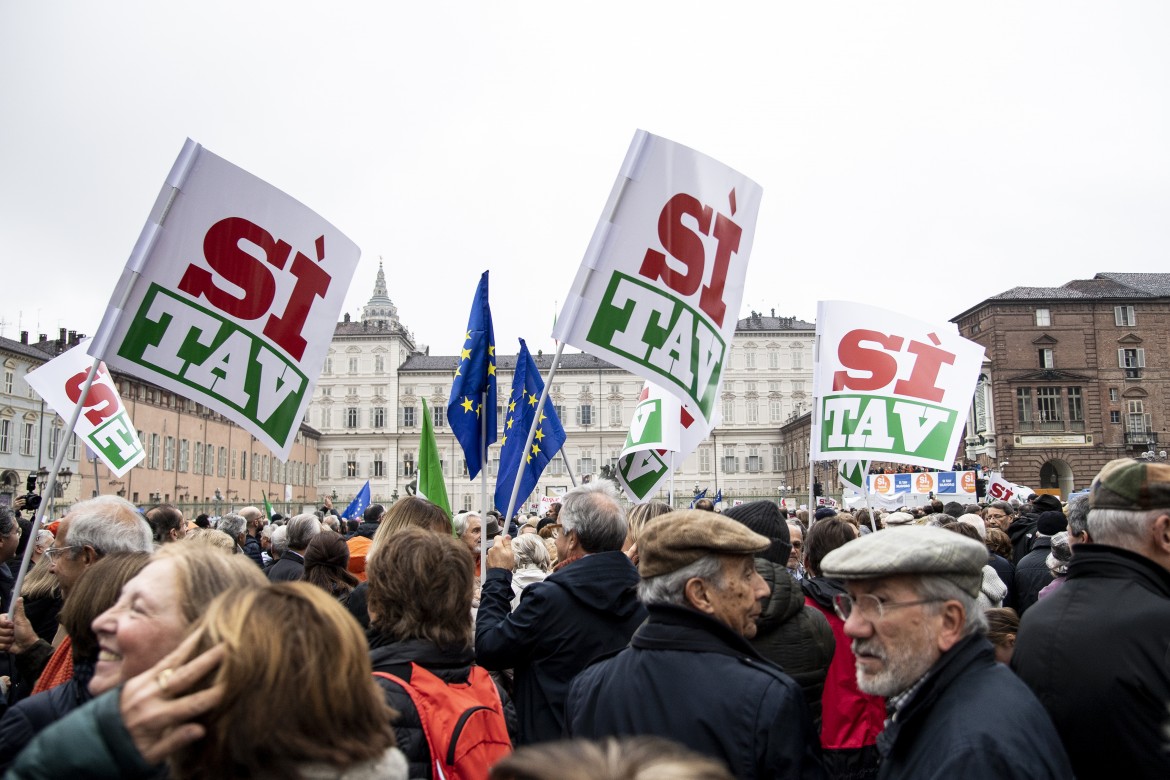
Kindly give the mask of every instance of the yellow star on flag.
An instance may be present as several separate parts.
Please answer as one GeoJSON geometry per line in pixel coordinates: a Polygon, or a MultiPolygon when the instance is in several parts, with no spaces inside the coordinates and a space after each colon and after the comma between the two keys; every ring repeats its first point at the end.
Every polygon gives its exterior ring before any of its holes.
{"type": "Polygon", "coordinates": [[[538,397],[533,394],[529,395],[529,406],[536,406],[538,401],[538,397]]]}
{"type": "Polygon", "coordinates": [[[543,440],[544,436],[542,429],[538,428],[535,434],[534,438],[538,441],[543,440]]]}
{"type": "Polygon", "coordinates": [[[473,403],[469,397],[465,397],[465,398],[461,405],[465,412],[469,412],[472,411],[473,403]]]}
{"type": "Polygon", "coordinates": [[[471,350],[467,348],[463,348],[461,351],[461,360],[469,359],[471,355],[471,350]]]}
{"type": "Polygon", "coordinates": [[[488,368],[488,372],[489,376],[494,375],[495,375],[496,371],[496,367],[493,363],[489,363],[488,368]]]}

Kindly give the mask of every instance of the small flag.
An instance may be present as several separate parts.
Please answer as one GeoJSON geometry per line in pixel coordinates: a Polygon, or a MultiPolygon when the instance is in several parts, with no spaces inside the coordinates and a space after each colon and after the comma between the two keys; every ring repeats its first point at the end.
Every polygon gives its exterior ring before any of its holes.
{"type": "Polygon", "coordinates": [[[275,512],[266,494],[266,491],[262,491],[264,506],[265,513],[268,520],[271,520],[275,512]]]}
{"type": "Polygon", "coordinates": [[[352,519],[361,520],[365,509],[368,508],[371,502],[371,493],[369,479],[365,484],[354,499],[342,514],[342,518],[347,520],[352,519]]]}
{"type": "Polygon", "coordinates": [[[842,485],[862,493],[866,492],[866,477],[869,471],[870,460],[841,460],[838,465],[838,475],[842,485]]]}
{"type": "Polygon", "coordinates": [[[723,499],[722,498],[722,492],[719,488],[716,495],[713,503],[717,506],[722,503],[723,499]]]}
{"type": "Polygon", "coordinates": [[[489,277],[486,270],[482,275],[474,297],[459,363],[452,387],[447,413],[448,424],[463,449],[470,479],[475,480],[482,466],[487,446],[496,441],[496,368],[494,335],[488,299],[489,277]],[[486,416],[486,440],[481,440],[481,414],[486,416]],[[487,395],[486,408],[484,408],[483,395],[486,390],[487,395]]]}
{"type": "Polygon", "coordinates": [[[432,503],[440,507],[450,516],[450,507],[442,472],[439,454],[431,417],[426,401],[422,399],[422,431],[419,448],[418,485],[418,494],[432,503]]]}
{"type": "Polygon", "coordinates": [[[707,489],[705,487],[703,490],[695,494],[690,505],[690,509],[694,509],[697,501],[705,497],[707,493],[707,489]]]}

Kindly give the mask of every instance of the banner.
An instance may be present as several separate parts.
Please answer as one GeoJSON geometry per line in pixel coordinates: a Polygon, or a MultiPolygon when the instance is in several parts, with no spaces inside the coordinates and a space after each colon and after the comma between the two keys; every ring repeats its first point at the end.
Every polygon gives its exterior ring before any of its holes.
{"type": "MultiPolygon", "coordinates": [[[[120,477],[145,458],[144,449],[106,366],[101,364],[85,398],[83,412],[78,418],[74,432],[92,452],[96,454],[115,476],[120,477]]],[[[90,339],[86,340],[27,374],[27,382],[42,399],[67,422],[80,397],[81,389],[94,361],[87,353],[90,339]]],[[[58,445],[65,446],[67,439],[58,445]]]]}
{"type": "Polygon", "coordinates": [[[841,485],[846,488],[850,488],[860,492],[865,490],[865,479],[869,471],[870,461],[864,460],[843,460],[838,463],[838,474],[841,485]]]}
{"type": "Polygon", "coordinates": [[[901,314],[853,302],[823,301],[818,304],[814,393],[817,405],[813,415],[812,438],[812,460],[867,458],[944,469],[953,464],[984,353],[983,347],[958,335],[954,326],[925,323],[901,314]]]}
{"type": "MultiPolygon", "coordinates": [[[[655,496],[671,472],[671,452],[676,467],[682,464],[707,437],[711,428],[695,417],[689,405],[684,405],[658,385],[646,382],[641,392],[615,473],[616,480],[633,503],[643,503],[655,496]]],[[[718,424],[720,417],[716,411],[713,424],[718,424]]]]}
{"type": "Polygon", "coordinates": [[[718,393],[737,321],[762,190],[755,182],[699,152],[639,130],[635,135],[567,299],[554,326],[553,337],[660,385],[687,405],[709,431],[718,402],[718,393]]]}
{"type": "Polygon", "coordinates": [[[286,194],[188,140],[174,166],[121,277],[90,350],[91,354],[126,372],[209,407],[241,425],[283,460],[288,456],[327,351],[360,252],[357,246],[321,217],[286,194]]]}
{"type": "Polygon", "coordinates": [[[963,498],[974,499],[976,494],[976,475],[974,471],[960,472],[931,472],[884,474],[869,475],[865,481],[869,493],[883,496],[902,495],[953,495],[963,498]]]}
{"type": "Polygon", "coordinates": [[[998,472],[990,472],[987,487],[987,496],[989,500],[1010,502],[1013,498],[1022,503],[1034,492],[1031,488],[1012,483],[1003,478],[1002,474],[998,472]]]}

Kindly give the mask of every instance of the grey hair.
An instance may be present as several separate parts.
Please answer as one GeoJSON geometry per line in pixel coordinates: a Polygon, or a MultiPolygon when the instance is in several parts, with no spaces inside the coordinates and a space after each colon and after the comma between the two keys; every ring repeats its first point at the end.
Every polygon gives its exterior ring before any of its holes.
{"type": "Polygon", "coordinates": [[[12,533],[13,527],[17,524],[13,512],[6,507],[0,507],[0,536],[6,536],[12,533]]]}
{"type": "Polygon", "coordinates": [[[289,548],[288,539],[288,525],[280,525],[273,530],[271,535],[272,557],[279,558],[285,554],[289,548]]]}
{"type": "Polygon", "coordinates": [[[536,534],[524,534],[512,540],[511,546],[515,557],[517,569],[528,568],[535,568],[547,572],[550,568],[551,560],[543,540],[536,534]]]}
{"type": "Polygon", "coordinates": [[[1142,552],[1153,524],[1161,515],[1170,514],[1169,509],[1134,510],[1107,508],[1098,508],[1089,510],[1087,528],[1093,542],[1114,546],[1136,552],[1142,552]]]}
{"type": "Polygon", "coordinates": [[[558,522],[563,526],[563,533],[574,532],[577,536],[580,545],[586,553],[595,553],[621,550],[626,538],[628,528],[624,511],[613,483],[609,480],[602,479],[582,485],[567,492],[562,498],[558,522]]]}
{"type": "Polygon", "coordinates": [[[1089,500],[1087,495],[1082,495],[1072,500],[1069,504],[1067,508],[1068,533],[1072,536],[1077,536],[1087,531],[1089,508],[1089,500]]]}
{"type": "Polygon", "coordinates": [[[697,578],[712,582],[718,588],[723,587],[724,581],[723,563],[717,555],[707,554],[696,561],[673,572],[644,579],[638,584],[638,598],[644,605],[663,604],[682,606],[689,606],[686,599],[685,588],[687,581],[697,578]]]}
{"type": "Polygon", "coordinates": [[[315,515],[310,513],[294,516],[288,523],[288,548],[299,552],[306,548],[314,536],[320,532],[321,524],[315,515]]]}
{"type": "Polygon", "coordinates": [[[220,518],[218,529],[226,534],[235,542],[240,534],[244,532],[247,525],[247,521],[242,515],[234,513],[229,513],[220,518]]]}
{"type": "Polygon", "coordinates": [[[919,598],[936,600],[938,602],[924,605],[936,613],[941,610],[943,602],[953,600],[961,603],[965,612],[965,622],[961,636],[965,637],[974,634],[986,634],[988,626],[983,610],[978,604],[977,597],[973,597],[952,581],[941,576],[931,575],[924,575],[916,578],[915,589],[919,598]]]}
{"type": "Polygon", "coordinates": [[[117,496],[106,495],[94,498],[75,504],[68,513],[71,517],[66,539],[68,546],[80,548],[89,545],[101,555],[117,552],[153,552],[153,536],[150,526],[133,504],[117,496]]]}
{"type": "Polygon", "coordinates": [[[323,525],[336,532],[340,532],[340,522],[336,516],[330,514],[318,521],[323,525]]]}
{"type": "Polygon", "coordinates": [[[456,536],[461,536],[466,532],[469,521],[473,517],[481,520],[481,529],[482,527],[482,519],[478,512],[466,511],[455,515],[452,520],[453,528],[456,536]]]}

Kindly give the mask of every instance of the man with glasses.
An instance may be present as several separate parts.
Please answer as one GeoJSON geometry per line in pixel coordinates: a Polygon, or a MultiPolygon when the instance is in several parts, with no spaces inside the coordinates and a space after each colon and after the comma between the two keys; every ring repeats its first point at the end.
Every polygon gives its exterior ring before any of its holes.
{"type": "Polygon", "coordinates": [[[827,554],[820,564],[824,576],[844,581],[847,592],[836,595],[835,606],[855,654],[858,686],[863,692],[888,698],[890,717],[877,743],[882,756],[879,778],[989,777],[1031,779],[1072,777],[1071,769],[1057,733],[1041,703],[1009,669],[996,663],[993,646],[985,639],[986,620],[976,604],[988,551],[981,543],[936,527],[913,527],[886,530],[864,536],[827,554]]]}

